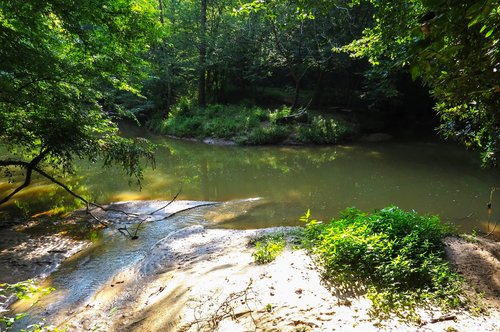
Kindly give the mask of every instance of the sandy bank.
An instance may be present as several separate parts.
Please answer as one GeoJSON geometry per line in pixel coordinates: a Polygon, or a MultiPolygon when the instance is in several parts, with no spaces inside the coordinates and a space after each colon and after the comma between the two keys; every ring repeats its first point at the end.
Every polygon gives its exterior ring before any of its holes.
{"type": "MultiPolygon", "coordinates": [[[[495,305],[495,293],[485,293],[489,308],[489,316],[474,317],[468,312],[453,312],[454,320],[431,323],[431,319],[440,317],[444,314],[435,309],[421,313],[424,323],[420,326],[406,324],[395,318],[381,323],[370,319],[368,313],[371,304],[365,297],[339,298],[323,286],[320,274],[306,252],[289,248],[274,262],[266,265],[255,265],[252,256],[253,249],[247,245],[251,238],[277,229],[247,230],[230,230],[206,229],[200,226],[193,226],[179,231],[155,244],[150,253],[140,264],[116,276],[101,290],[78,308],[58,313],[48,319],[72,331],[201,331],[393,331],[441,331],[453,328],[459,331],[500,331],[500,308],[495,305]]],[[[483,275],[489,286],[498,288],[498,258],[490,250],[482,249],[481,243],[472,244],[488,258],[495,259],[496,270],[488,270],[491,275],[483,275]]],[[[458,245],[470,245],[463,240],[455,239],[448,244],[449,248],[459,249],[454,253],[460,256],[461,249],[458,245]]],[[[454,263],[463,267],[470,263],[454,257],[454,263]]],[[[478,283],[476,288],[481,288],[482,283],[478,283]]]]}

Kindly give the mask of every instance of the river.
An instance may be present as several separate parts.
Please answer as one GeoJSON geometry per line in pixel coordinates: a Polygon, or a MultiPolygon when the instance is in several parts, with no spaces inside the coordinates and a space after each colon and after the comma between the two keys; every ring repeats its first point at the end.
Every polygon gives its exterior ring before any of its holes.
{"type": "MultiPolygon", "coordinates": [[[[444,143],[436,139],[353,144],[322,147],[315,146],[307,147],[276,146],[258,147],[216,146],[193,142],[149,136],[159,147],[156,153],[156,169],[145,169],[142,190],[133,183],[129,185],[128,180],[118,168],[103,168],[100,163],[77,162],[77,176],[66,179],[75,190],[83,193],[95,201],[104,204],[113,201],[156,199],[169,200],[181,189],[178,199],[212,201],[225,201],[258,197],[262,198],[260,204],[232,218],[230,213],[218,216],[215,221],[219,227],[243,229],[285,225],[297,225],[299,217],[309,208],[314,218],[327,219],[337,216],[339,211],[349,207],[371,210],[393,204],[405,209],[412,209],[425,214],[439,214],[444,221],[458,225],[462,231],[487,230],[487,205],[491,187],[500,186],[500,172],[496,169],[481,169],[478,155],[453,144],[444,143]]],[[[30,190],[19,196],[18,206],[32,202],[43,209],[54,201],[58,202],[69,197],[60,190],[55,194],[53,186],[38,178],[30,190]]],[[[493,220],[499,216],[493,203],[493,220]]],[[[0,189],[8,185],[0,182],[0,189]]]]}

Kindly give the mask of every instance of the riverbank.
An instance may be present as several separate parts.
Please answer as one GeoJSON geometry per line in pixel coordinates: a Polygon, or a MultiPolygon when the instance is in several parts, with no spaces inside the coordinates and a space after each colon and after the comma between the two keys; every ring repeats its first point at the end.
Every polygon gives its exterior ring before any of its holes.
{"type": "MultiPolygon", "coordinates": [[[[363,295],[341,295],[326,287],[320,270],[307,252],[288,246],[274,262],[262,265],[254,263],[252,240],[266,234],[294,230],[288,226],[253,230],[214,229],[217,223],[209,220],[206,226],[196,225],[182,228],[144,248],[146,255],[142,260],[114,273],[97,287],[92,286],[81,299],[66,305],[58,305],[52,302],[61,297],[55,291],[55,298],[40,301],[37,320],[42,319],[68,331],[332,331],[389,331],[393,330],[412,331],[474,330],[497,331],[500,327],[500,261],[500,244],[480,239],[466,240],[459,238],[449,238],[445,241],[450,262],[465,277],[468,296],[477,299],[479,293],[484,294],[478,306],[446,313],[436,308],[419,309],[420,320],[419,324],[400,317],[378,320],[370,316],[371,302],[363,295]]],[[[95,212],[98,218],[114,222],[119,228],[128,225],[131,230],[138,219],[148,218],[157,225],[166,222],[167,218],[179,211],[210,203],[202,202],[178,201],[163,209],[167,202],[156,201],[118,203],[111,205],[113,210],[95,212]],[[116,210],[127,211],[128,215],[116,210]]],[[[222,208],[216,207],[201,215],[205,218],[222,208]]],[[[13,309],[25,311],[26,305],[18,302],[13,309]]],[[[131,247],[141,240],[128,240],[131,247]]],[[[93,257],[89,257],[80,264],[86,264],[93,257]]],[[[244,200],[245,205],[254,200],[244,200]]],[[[196,213],[196,209],[187,214],[196,213]]],[[[143,238],[147,233],[141,232],[143,238]]]]}
{"type": "Polygon", "coordinates": [[[293,110],[284,106],[278,109],[271,110],[255,106],[250,107],[241,105],[210,105],[205,108],[193,107],[180,107],[172,112],[167,119],[154,119],[149,122],[149,127],[158,134],[187,139],[195,139],[212,144],[264,145],[275,144],[295,145],[304,144],[337,144],[353,137],[356,131],[356,124],[345,120],[341,115],[325,114],[310,115],[305,109],[299,110],[293,110]]]}
{"type": "Polygon", "coordinates": [[[498,244],[488,241],[489,249],[482,242],[474,243],[455,238],[447,241],[452,261],[468,280],[472,277],[484,282],[474,283],[469,292],[484,291],[483,308],[487,310],[475,316],[470,312],[463,310],[445,313],[435,308],[422,309],[419,313],[423,317],[419,326],[396,317],[381,321],[372,319],[369,314],[370,302],[363,296],[336,296],[324,286],[320,273],[311,257],[303,250],[294,250],[289,247],[273,262],[265,265],[256,265],[252,256],[253,249],[247,244],[254,238],[267,233],[286,230],[282,228],[254,230],[231,230],[207,229],[200,226],[193,226],[181,230],[158,242],[141,263],[115,276],[101,289],[76,308],[66,308],[48,317],[47,320],[71,331],[330,331],[431,331],[456,330],[498,331],[500,327],[500,309],[497,290],[500,283],[498,279],[498,244]],[[464,246],[476,252],[473,259],[463,250],[464,246]],[[488,265],[491,269],[486,272],[475,267],[479,265],[488,265]],[[493,293],[485,290],[484,285],[492,286],[493,293]],[[484,259],[477,260],[480,254],[484,259]]]}

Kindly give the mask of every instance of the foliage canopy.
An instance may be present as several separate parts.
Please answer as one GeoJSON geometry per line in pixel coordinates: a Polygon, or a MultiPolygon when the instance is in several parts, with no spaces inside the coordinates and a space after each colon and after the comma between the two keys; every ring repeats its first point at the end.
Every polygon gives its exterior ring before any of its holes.
{"type": "Polygon", "coordinates": [[[398,68],[405,67],[409,69],[414,79],[419,78],[429,89],[436,102],[435,108],[441,119],[439,130],[445,137],[457,139],[468,147],[480,149],[484,164],[497,165],[500,152],[500,30],[500,4],[495,0],[411,0],[413,1],[370,2],[374,9],[373,26],[364,28],[363,37],[343,48],[354,56],[366,56],[374,66],[373,70],[378,74],[398,68]]]}
{"type": "Polygon", "coordinates": [[[106,165],[119,164],[125,169],[128,175],[141,176],[139,161],[142,157],[151,158],[151,145],[145,141],[126,139],[119,136],[117,126],[112,120],[114,115],[119,116],[126,114],[119,106],[107,104],[109,97],[119,90],[137,93],[144,63],[141,56],[160,35],[157,11],[152,1],[144,0],[21,1],[17,0],[7,0],[0,3],[0,123],[0,142],[7,146],[13,158],[1,160],[0,165],[8,176],[12,176],[13,166],[25,172],[25,182],[12,193],[2,199],[1,203],[30,183],[33,170],[51,178],[43,168],[49,166],[62,172],[71,172],[73,158],[104,159],[106,165]]]}
{"type": "Polygon", "coordinates": [[[316,0],[268,1],[257,0],[242,4],[239,12],[265,11],[273,19],[279,3],[285,3],[295,10],[296,21],[313,20],[320,14],[332,9],[347,13],[342,36],[350,36],[345,32],[361,27],[362,33],[353,35],[350,42],[334,50],[348,52],[353,58],[367,58],[371,65],[366,77],[377,82],[371,91],[379,89],[388,96],[395,96],[397,87],[391,86],[390,77],[397,72],[409,72],[414,80],[419,79],[429,90],[436,102],[435,108],[441,120],[439,130],[444,137],[456,139],[468,147],[481,150],[483,164],[496,165],[500,154],[500,48],[500,5],[497,0],[410,0],[382,1],[340,0],[330,1],[316,0]],[[367,20],[359,19],[366,14],[372,19],[367,20]]]}

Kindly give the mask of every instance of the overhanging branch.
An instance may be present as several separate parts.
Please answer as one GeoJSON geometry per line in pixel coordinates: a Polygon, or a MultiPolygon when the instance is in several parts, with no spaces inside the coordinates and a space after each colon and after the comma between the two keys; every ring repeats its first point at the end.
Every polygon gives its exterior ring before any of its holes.
{"type": "Polygon", "coordinates": [[[32,170],[33,172],[32,168],[27,168],[25,179],[25,181],[12,192],[1,200],[0,202],[0,206],[8,201],[15,195],[23,189],[27,187],[31,182],[32,170]]]}

